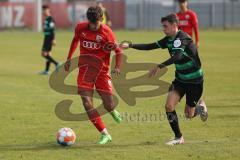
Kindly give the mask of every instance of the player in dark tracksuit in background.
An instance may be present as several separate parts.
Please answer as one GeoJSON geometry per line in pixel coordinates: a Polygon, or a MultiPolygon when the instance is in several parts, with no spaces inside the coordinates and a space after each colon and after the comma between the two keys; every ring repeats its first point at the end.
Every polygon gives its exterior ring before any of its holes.
{"type": "Polygon", "coordinates": [[[43,15],[45,16],[44,25],[44,40],[42,48],[42,55],[46,60],[46,66],[44,71],[40,72],[40,74],[47,75],[49,72],[51,62],[52,63],[57,67],[55,68],[59,68],[60,64],[55,60],[52,58],[51,54],[52,46],[56,44],[55,37],[55,22],[53,18],[51,16],[49,7],[46,5],[45,5],[42,7],[43,11],[43,15]]]}

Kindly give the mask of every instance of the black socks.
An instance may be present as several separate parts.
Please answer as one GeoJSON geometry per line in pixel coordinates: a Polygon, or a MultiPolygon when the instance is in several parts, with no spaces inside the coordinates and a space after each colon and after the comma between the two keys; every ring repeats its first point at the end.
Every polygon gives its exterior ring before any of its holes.
{"type": "Polygon", "coordinates": [[[49,60],[48,62],[47,60],[46,65],[45,71],[47,71],[48,73],[50,66],[51,62],[49,60]]]}
{"type": "Polygon", "coordinates": [[[169,123],[175,135],[175,138],[180,138],[182,137],[182,133],[180,131],[178,120],[177,114],[175,110],[172,112],[166,112],[169,123]]]}
{"type": "Polygon", "coordinates": [[[45,57],[50,63],[54,63],[57,67],[58,62],[53,59],[50,55],[45,56],[45,57]]]}

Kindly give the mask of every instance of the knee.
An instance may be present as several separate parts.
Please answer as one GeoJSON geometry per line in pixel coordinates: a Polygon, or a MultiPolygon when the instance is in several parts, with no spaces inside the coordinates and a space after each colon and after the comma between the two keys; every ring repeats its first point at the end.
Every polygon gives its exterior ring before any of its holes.
{"type": "Polygon", "coordinates": [[[193,114],[190,112],[185,112],[185,117],[189,119],[194,118],[194,114],[193,114]]]}
{"type": "Polygon", "coordinates": [[[111,102],[105,102],[104,104],[104,108],[109,111],[113,111],[115,107],[115,106],[114,102],[110,101],[111,102]]]}
{"type": "Polygon", "coordinates": [[[42,52],[41,56],[42,54],[42,57],[46,58],[51,55],[50,54],[49,52],[48,52],[42,52]]]}
{"type": "Polygon", "coordinates": [[[166,112],[173,112],[175,109],[174,110],[175,106],[176,105],[170,104],[166,104],[165,106],[166,112]]]}
{"type": "Polygon", "coordinates": [[[85,108],[91,108],[92,107],[92,103],[89,99],[85,98],[82,98],[82,102],[85,108]]]}
{"type": "Polygon", "coordinates": [[[44,57],[48,56],[47,55],[47,54],[44,50],[42,53],[41,51],[41,56],[44,57]]]}

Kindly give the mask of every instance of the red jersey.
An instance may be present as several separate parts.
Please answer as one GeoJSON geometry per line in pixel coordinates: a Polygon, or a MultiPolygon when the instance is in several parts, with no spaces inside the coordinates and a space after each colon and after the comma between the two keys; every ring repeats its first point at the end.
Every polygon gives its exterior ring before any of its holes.
{"type": "MultiPolygon", "coordinates": [[[[103,24],[101,24],[100,28],[96,31],[91,31],[88,26],[90,22],[84,22],[77,24],[77,25],[75,29],[75,33],[67,59],[70,60],[79,42],[80,42],[80,54],[82,55],[86,54],[88,55],[93,55],[91,60],[91,56],[89,58],[89,62],[87,59],[86,64],[91,63],[91,62],[96,60],[95,57],[99,58],[102,62],[101,74],[102,73],[108,73],[110,64],[110,56],[111,50],[107,49],[106,50],[106,45],[111,44],[116,44],[116,41],[115,37],[112,31],[107,25],[103,24]]],[[[115,45],[114,49],[117,57],[116,58],[116,67],[120,67],[120,63],[121,49],[115,45]]]]}
{"type": "Polygon", "coordinates": [[[194,30],[195,36],[195,42],[198,43],[199,41],[199,36],[198,25],[198,21],[196,13],[193,11],[188,9],[186,12],[182,13],[183,12],[178,12],[177,14],[179,21],[179,29],[187,33],[192,37],[192,30],[194,30]]]}

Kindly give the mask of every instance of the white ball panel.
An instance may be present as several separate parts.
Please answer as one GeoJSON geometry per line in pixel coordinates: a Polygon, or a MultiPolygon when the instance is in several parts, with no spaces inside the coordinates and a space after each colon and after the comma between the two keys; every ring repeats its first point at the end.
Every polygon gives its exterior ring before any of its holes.
{"type": "Polygon", "coordinates": [[[61,132],[60,135],[61,137],[65,137],[67,134],[67,132],[65,131],[61,132]]]}
{"type": "Polygon", "coordinates": [[[58,140],[60,141],[58,142],[62,142],[60,143],[64,142],[64,137],[62,137],[60,136],[58,140]]]}
{"type": "Polygon", "coordinates": [[[72,145],[74,143],[71,141],[66,144],[68,145],[72,145]]]}
{"type": "Polygon", "coordinates": [[[72,136],[72,132],[70,131],[68,131],[67,134],[68,137],[71,137],[72,136]]]}

